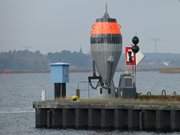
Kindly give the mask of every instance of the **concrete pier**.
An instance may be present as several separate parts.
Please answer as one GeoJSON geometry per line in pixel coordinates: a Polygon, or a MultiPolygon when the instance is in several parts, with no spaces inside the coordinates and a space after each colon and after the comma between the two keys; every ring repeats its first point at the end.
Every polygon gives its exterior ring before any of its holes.
{"type": "Polygon", "coordinates": [[[163,102],[153,103],[149,104],[150,101],[144,102],[140,102],[135,100],[129,101],[118,101],[113,102],[110,100],[97,100],[99,101],[91,100],[92,101],[86,100],[75,102],[68,100],[53,100],[55,101],[50,101],[34,102],[33,105],[36,111],[36,128],[55,128],[64,129],[68,128],[79,129],[96,129],[132,131],[152,131],[169,132],[180,131],[180,106],[179,102],[163,102]]]}

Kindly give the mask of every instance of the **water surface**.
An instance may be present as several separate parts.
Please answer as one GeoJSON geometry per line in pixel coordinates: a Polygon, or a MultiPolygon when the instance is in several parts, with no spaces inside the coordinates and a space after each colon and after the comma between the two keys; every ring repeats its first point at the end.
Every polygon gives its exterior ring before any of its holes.
{"type": "MultiPolygon", "coordinates": [[[[158,133],[134,132],[123,132],[115,131],[107,132],[97,131],[75,130],[70,130],[36,129],[35,126],[35,116],[34,110],[32,107],[32,102],[40,100],[40,96],[42,89],[45,89],[47,94],[48,99],[52,99],[54,91],[53,90],[53,85],[50,80],[50,74],[0,74],[0,135],[67,135],[71,134],[76,135],[97,135],[95,134],[104,135],[120,135],[154,135],[158,133]]],[[[174,90],[175,91],[180,94],[180,74],[161,74],[158,72],[137,72],[137,89],[141,92],[146,93],[148,90],[155,94],[160,94],[162,89],[166,89],[168,94],[172,94],[174,90]]],[[[70,81],[67,85],[67,93],[69,96],[75,94],[75,90],[78,86],[81,90],[81,96],[88,97],[88,93],[87,76],[91,73],[70,73],[70,81]]],[[[118,84],[120,73],[116,73],[114,81],[117,87],[118,84]]],[[[96,91],[90,89],[90,96],[92,97],[96,95],[96,91]]],[[[171,135],[176,135],[180,134],[180,133],[171,133],[171,135]]]]}

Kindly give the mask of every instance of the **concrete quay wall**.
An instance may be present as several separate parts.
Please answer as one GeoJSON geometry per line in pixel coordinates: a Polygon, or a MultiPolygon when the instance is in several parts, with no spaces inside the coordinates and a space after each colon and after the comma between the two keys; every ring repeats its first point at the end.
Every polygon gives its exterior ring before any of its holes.
{"type": "Polygon", "coordinates": [[[132,108],[120,107],[122,108],[114,107],[109,108],[103,107],[74,107],[72,106],[70,107],[45,108],[36,107],[35,109],[36,119],[36,123],[35,123],[37,128],[53,128],[64,129],[68,128],[79,129],[92,129],[113,130],[134,131],[152,131],[169,132],[180,131],[180,110],[178,109],[166,109],[142,108],[132,108]]]}

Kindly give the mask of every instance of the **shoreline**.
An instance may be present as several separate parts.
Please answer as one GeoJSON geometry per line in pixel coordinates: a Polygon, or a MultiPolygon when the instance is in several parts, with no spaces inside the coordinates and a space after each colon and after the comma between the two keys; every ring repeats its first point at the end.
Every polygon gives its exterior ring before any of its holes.
{"type": "MultiPolygon", "coordinates": [[[[170,67],[168,68],[151,69],[137,69],[137,72],[158,72],[164,74],[164,73],[167,74],[165,73],[172,74],[176,74],[180,73],[180,67],[170,67]]],[[[26,71],[28,70],[16,71],[6,70],[4,71],[0,71],[0,74],[26,74],[30,73],[34,74],[39,73],[50,73],[50,70],[34,71],[26,71]]],[[[87,73],[92,72],[92,70],[86,69],[80,69],[82,70],[74,69],[70,69],[70,73],[87,73]]],[[[125,70],[123,69],[119,69],[115,72],[125,72],[125,70]]]]}
{"type": "MultiPolygon", "coordinates": [[[[29,74],[33,73],[31,74],[45,73],[50,73],[49,69],[48,71],[10,71],[6,72],[4,71],[0,71],[0,74],[28,74],[31,73],[29,74]]],[[[92,70],[70,70],[70,73],[87,73],[92,72],[92,70]]],[[[137,70],[137,72],[153,72],[151,71],[155,72],[159,72],[161,70],[151,69],[153,70],[148,69],[144,69],[142,70],[137,70]]],[[[125,70],[118,70],[115,72],[125,72],[125,70]]]]}
{"type": "Polygon", "coordinates": [[[167,73],[172,74],[176,74],[180,73],[180,67],[171,67],[167,68],[160,68],[160,73],[167,73]]]}

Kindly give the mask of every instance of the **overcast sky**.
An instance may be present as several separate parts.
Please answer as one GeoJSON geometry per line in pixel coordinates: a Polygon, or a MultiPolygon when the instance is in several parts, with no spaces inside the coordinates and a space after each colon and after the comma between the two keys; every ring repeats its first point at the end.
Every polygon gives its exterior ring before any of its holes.
{"type": "Polygon", "coordinates": [[[43,53],[59,51],[66,49],[73,51],[79,51],[81,46],[83,50],[86,53],[90,51],[89,35],[91,26],[94,22],[96,18],[103,16],[104,12],[105,3],[108,2],[108,9],[110,16],[116,18],[122,27],[123,41],[123,46],[128,45],[134,35],[138,35],[140,39],[140,46],[144,52],[155,52],[153,51],[161,52],[180,53],[180,0],[0,0],[0,51],[5,51],[17,49],[17,50],[21,49],[39,50],[43,52],[43,53]],[[157,44],[156,48],[154,39],[158,39],[157,44]]]}

